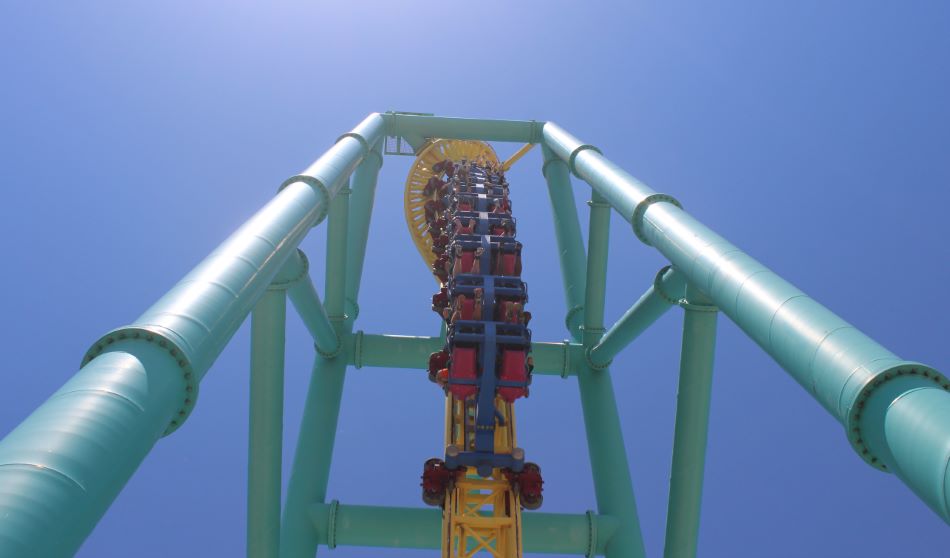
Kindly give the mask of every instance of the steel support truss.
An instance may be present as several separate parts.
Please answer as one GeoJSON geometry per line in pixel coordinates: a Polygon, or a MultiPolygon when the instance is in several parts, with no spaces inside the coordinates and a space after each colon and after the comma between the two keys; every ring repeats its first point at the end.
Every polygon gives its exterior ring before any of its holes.
{"type": "Polygon", "coordinates": [[[72,556],[157,440],[181,426],[196,403],[200,380],[252,309],[251,380],[247,552],[252,557],[311,558],[319,545],[397,546],[429,549],[441,546],[439,510],[344,505],[325,500],[343,384],[348,366],[425,369],[427,356],[441,347],[442,338],[369,334],[354,330],[367,235],[385,138],[400,138],[417,151],[430,137],[541,144],[568,311],[564,319],[571,341],[532,344],[536,373],[578,378],[598,510],[578,514],[524,513],[523,538],[525,551],[625,558],[645,555],[609,365],[613,357],[674,304],[685,313],[665,552],[668,557],[694,557],[697,543],[717,313],[730,317],[841,422],[853,447],[871,466],[894,473],[943,518],[950,523],[950,382],[933,368],[897,357],[685,213],[676,199],[653,191],[553,123],[452,118],[420,114],[371,114],[305,171],[286,180],[276,197],[132,324],[109,332],[90,348],[78,373],[0,443],[0,486],[18,488],[0,496],[0,555],[72,556]],[[643,296],[609,329],[603,323],[610,210],[631,224],[635,236],[670,259],[643,296]],[[292,302],[314,339],[315,362],[282,516],[280,510],[285,295],[292,302]],[[296,249],[308,231],[328,217],[326,293],[322,302],[309,278],[307,258],[296,249]],[[572,174],[591,185],[590,228],[585,250],[571,184],[572,174]]]}

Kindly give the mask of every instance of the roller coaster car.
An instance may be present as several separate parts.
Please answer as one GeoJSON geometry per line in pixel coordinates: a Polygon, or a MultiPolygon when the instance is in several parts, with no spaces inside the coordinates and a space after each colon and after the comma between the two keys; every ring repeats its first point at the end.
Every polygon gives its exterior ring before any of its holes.
{"type": "Polygon", "coordinates": [[[511,484],[515,492],[519,493],[522,507],[529,510],[536,510],[543,504],[543,481],[540,468],[536,463],[526,462],[521,472],[516,472],[509,470],[504,471],[505,475],[511,484]]]}
{"type": "Polygon", "coordinates": [[[442,459],[436,458],[431,458],[425,462],[422,477],[422,498],[425,504],[432,506],[443,506],[445,500],[445,496],[451,485],[461,470],[449,470],[442,459]]]}

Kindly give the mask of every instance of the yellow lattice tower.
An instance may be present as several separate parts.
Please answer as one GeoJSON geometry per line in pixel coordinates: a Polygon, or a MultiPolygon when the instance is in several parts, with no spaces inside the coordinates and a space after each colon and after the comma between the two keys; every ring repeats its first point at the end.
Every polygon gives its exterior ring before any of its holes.
{"type": "MultiPolygon", "coordinates": [[[[442,558],[467,558],[480,553],[498,558],[520,558],[522,554],[520,499],[500,469],[493,469],[491,477],[483,478],[473,472],[464,474],[448,489],[443,510],[443,533],[442,558]]],[[[446,445],[463,449],[474,449],[475,408],[474,401],[460,401],[450,393],[447,397],[446,412],[446,445]]],[[[512,405],[496,397],[495,406],[501,417],[501,423],[495,430],[495,453],[510,453],[516,447],[514,414],[512,405]]]]}

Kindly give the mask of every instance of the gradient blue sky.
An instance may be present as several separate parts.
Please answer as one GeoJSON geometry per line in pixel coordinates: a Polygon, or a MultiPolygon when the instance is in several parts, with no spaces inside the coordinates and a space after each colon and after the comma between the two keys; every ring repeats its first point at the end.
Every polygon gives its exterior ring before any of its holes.
{"type": "MultiPolygon", "coordinates": [[[[89,344],[112,327],[130,322],[266,201],[283,179],[305,166],[369,112],[393,109],[451,115],[554,120],[660,191],[676,194],[690,212],[898,354],[950,371],[948,332],[950,137],[950,4],[941,1],[647,2],[449,2],[7,2],[0,3],[0,246],[0,348],[0,435],[6,434],[71,375],[89,344]]],[[[922,557],[946,554],[950,529],[894,477],[871,469],[853,453],[839,425],[727,319],[720,320],[699,556],[809,556],[922,557]]],[[[249,333],[245,325],[205,379],[197,409],[184,427],[156,447],[78,554],[84,557],[238,556],[243,554],[249,333]]],[[[348,503],[420,506],[418,480],[423,459],[441,453],[442,395],[420,372],[361,369],[348,376],[329,496],[348,503]]],[[[661,556],[682,314],[674,310],[616,360],[613,370],[648,554],[661,556]]],[[[427,300],[434,287],[405,232],[400,198],[410,158],[388,158],[382,169],[357,327],[369,332],[431,335],[439,330],[427,300]]],[[[547,378],[534,383],[531,399],[519,404],[519,442],[546,472],[546,511],[581,512],[595,507],[575,381],[547,378]]],[[[537,340],[561,340],[564,311],[549,209],[536,150],[510,173],[537,340]]],[[[646,289],[663,260],[614,216],[606,320],[614,321],[646,289]]],[[[285,463],[290,463],[312,356],[306,333],[292,312],[288,331],[285,463]]],[[[323,284],[322,232],[304,241],[318,285],[323,284]]],[[[425,553],[337,548],[339,557],[413,556],[425,553]]],[[[590,194],[576,183],[579,202],[590,194]]]]}

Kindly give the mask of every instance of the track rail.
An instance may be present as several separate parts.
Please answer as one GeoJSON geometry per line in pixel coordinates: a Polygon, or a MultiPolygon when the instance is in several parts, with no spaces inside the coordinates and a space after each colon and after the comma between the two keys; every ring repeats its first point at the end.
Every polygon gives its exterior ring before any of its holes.
{"type": "Polygon", "coordinates": [[[423,501],[443,508],[443,558],[464,558],[484,553],[499,558],[516,558],[522,555],[521,508],[535,509],[540,506],[542,482],[538,465],[524,462],[524,451],[516,445],[514,401],[528,395],[532,367],[530,315],[524,307],[528,299],[527,286],[521,279],[521,243],[516,240],[516,227],[503,166],[488,143],[469,141],[435,140],[421,150],[406,185],[406,219],[418,248],[441,286],[432,299],[432,308],[446,324],[445,348],[429,356],[429,378],[444,389],[446,400],[445,457],[428,459],[422,475],[423,501]]]}

